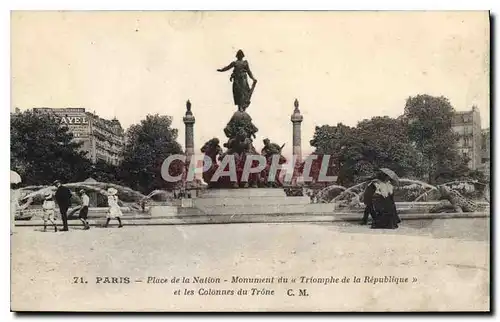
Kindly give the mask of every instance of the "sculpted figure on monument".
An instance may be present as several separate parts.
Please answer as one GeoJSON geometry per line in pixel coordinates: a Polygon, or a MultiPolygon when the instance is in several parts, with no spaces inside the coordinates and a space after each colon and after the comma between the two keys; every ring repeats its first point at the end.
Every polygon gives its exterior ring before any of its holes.
{"type": "Polygon", "coordinates": [[[219,144],[220,143],[218,138],[213,138],[205,143],[201,149],[201,152],[208,156],[212,160],[212,164],[216,164],[217,156],[218,155],[222,154],[222,149],[219,144]]]}
{"type": "Polygon", "coordinates": [[[269,139],[267,138],[263,140],[264,146],[261,151],[261,154],[267,158],[272,157],[272,155],[279,154],[281,154],[281,151],[284,146],[284,144],[280,147],[279,145],[275,143],[271,143],[269,139]]]}
{"type": "Polygon", "coordinates": [[[224,130],[225,135],[229,138],[233,138],[236,136],[240,129],[244,130],[248,138],[254,138],[256,137],[255,133],[259,130],[252,122],[252,119],[248,113],[244,112],[236,111],[233,115],[224,130]]]}
{"type": "MultiPolygon", "coordinates": [[[[251,140],[243,129],[240,129],[237,134],[226,143],[223,146],[227,148],[226,152],[219,156],[219,161],[223,161],[226,156],[229,155],[233,157],[232,161],[235,165],[237,181],[233,182],[220,181],[215,184],[211,184],[212,187],[231,187],[235,188],[242,187],[257,187],[260,180],[260,175],[256,173],[252,173],[247,180],[242,180],[242,175],[247,155],[256,153],[251,140]]],[[[205,181],[211,177],[217,168],[216,167],[211,171],[207,171],[206,177],[204,176],[205,181]]],[[[205,149],[205,155],[211,149],[213,150],[214,144],[209,144],[207,142],[206,146],[211,148],[210,149],[205,149]]],[[[254,162],[253,166],[258,166],[254,162]]],[[[213,156],[216,153],[212,153],[213,156]]],[[[227,168],[223,170],[228,170],[227,168]]]]}
{"type": "MultiPolygon", "coordinates": [[[[261,186],[266,183],[262,177],[261,173],[251,173],[248,178],[242,176],[243,169],[248,155],[259,155],[253,144],[258,129],[252,122],[250,115],[246,112],[246,108],[250,105],[250,100],[257,81],[254,77],[250,69],[247,61],[243,60],[244,56],[243,51],[239,50],[236,55],[237,59],[224,68],[218,69],[219,73],[232,69],[232,73],[230,79],[233,83],[233,99],[238,108],[234,113],[224,129],[224,132],[228,139],[227,143],[223,145],[226,150],[223,154],[217,139],[213,139],[207,142],[202,148],[202,152],[211,158],[213,164],[212,168],[204,173],[204,178],[207,184],[216,171],[222,163],[217,164],[217,161],[224,162],[224,167],[223,171],[227,171],[229,167],[226,156],[232,156],[235,167],[237,178],[237,182],[229,182],[222,180],[208,184],[212,187],[222,188],[229,187],[256,187],[261,186]],[[248,77],[254,81],[251,88],[248,83],[248,77]]],[[[276,154],[280,155],[280,163],[287,162],[281,155],[281,147],[269,142],[263,150],[265,156],[270,157],[276,154]]],[[[252,167],[258,167],[258,160],[252,160],[252,167]]],[[[271,159],[268,158],[269,164],[271,159]]]]}
{"type": "Polygon", "coordinates": [[[252,139],[248,138],[247,134],[244,129],[240,129],[235,137],[230,139],[224,146],[228,148],[227,154],[236,154],[241,155],[241,154],[250,152],[252,145],[252,139]]]}
{"type": "Polygon", "coordinates": [[[222,149],[219,144],[219,138],[213,138],[206,142],[201,149],[201,152],[210,158],[212,162],[210,168],[203,172],[203,178],[210,188],[219,188],[224,186],[224,184],[230,184],[222,179],[217,182],[211,182],[212,177],[219,166],[217,163],[217,156],[222,154],[222,149]]]}
{"type": "Polygon", "coordinates": [[[232,62],[227,66],[216,70],[220,72],[224,72],[233,69],[230,79],[233,83],[232,88],[233,94],[234,104],[238,106],[238,111],[245,111],[250,104],[250,100],[257,81],[254,77],[251,71],[249,66],[248,61],[242,59],[246,56],[240,48],[236,55],[236,60],[232,62]],[[247,74],[253,81],[252,87],[250,88],[248,81],[247,74]]]}
{"type": "Polygon", "coordinates": [[[269,139],[263,139],[264,146],[261,151],[261,155],[265,156],[267,161],[266,163],[266,167],[263,171],[262,177],[266,179],[265,185],[269,187],[279,187],[284,184],[280,181],[281,171],[280,169],[276,174],[274,180],[268,181],[268,177],[272,161],[274,155],[279,155],[278,164],[282,164],[287,162],[285,157],[280,154],[284,146],[284,143],[281,147],[275,143],[271,143],[269,139]]]}

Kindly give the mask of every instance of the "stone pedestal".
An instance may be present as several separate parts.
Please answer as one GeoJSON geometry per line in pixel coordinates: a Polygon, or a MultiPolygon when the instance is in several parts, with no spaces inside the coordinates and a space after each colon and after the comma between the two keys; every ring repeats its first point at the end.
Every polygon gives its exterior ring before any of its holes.
{"type": "Polygon", "coordinates": [[[178,213],[178,208],[175,206],[152,206],[150,209],[150,213],[151,217],[159,217],[172,216],[176,216],[178,213]]]}
{"type": "Polygon", "coordinates": [[[218,189],[208,190],[198,198],[193,200],[193,206],[207,215],[245,215],[268,214],[281,214],[304,213],[307,207],[310,203],[309,197],[287,197],[283,189],[275,188],[249,188],[247,189],[218,189]]]}

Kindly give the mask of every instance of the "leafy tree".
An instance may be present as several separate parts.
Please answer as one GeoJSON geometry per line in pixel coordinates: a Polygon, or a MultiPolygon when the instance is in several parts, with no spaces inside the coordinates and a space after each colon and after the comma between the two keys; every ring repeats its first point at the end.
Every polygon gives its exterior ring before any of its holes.
{"type": "Polygon", "coordinates": [[[387,167],[392,169],[401,176],[416,176],[418,171],[417,158],[417,151],[408,139],[403,121],[399,119],[394,119],[387,117],[376,117],[369,120],[363,120],[355,127],[349,127],[340,123],[335,126],[327,126],[317,127],[313,139],[310,143],[316,149],[315,154],[330,154],[335,161],[335,167],[338,177],[338,184],[347,185],[368,179],[374,175],[376,168],[387,167]]]}
{"type": "Polygon", "coordinates": [[[458,157],[452,162],[448,162],[446,166],[439,167],[435,176],[434,184],[440,184],[452,181],[459,180],[476,180],[480,182],[485,182],[486,178],[483,172],[476,170],[471,170],[467,165],[470,160],[469,158],[462,158],[458,157]]]}
{"type": "MultiPolygon", "coordinates": [[[[171,128],[172,120],[170,116],[161,116],[157,114],[148,116],[138,124],[132,125],[127,132],[127,142],[124,151],[124,158],[120,168],[120,176],[123,183],[133,189],[146,193],[156,189],[171,188],[174,184],[165,181],[161,176],[161,167],[164,160],[169,156],[175,154],[182,154],[182,148],[176,140],[178,134],[177,129],[171,128]]],[[[171,173],[173,176],[177,173],[171,173]]]]}
{"type": "Polygon", "coordinates": [[[114,183],[119,184],[120,182],[119,171],[119,167],[116,166],[110,163],[105,162],[101,160],[99,160],[89,168],[89,172],[88,177],[91,177],[97,181],[102,182],[114,183]]]}
{"type": "Polygon", "coordinates": [[[477,170],[470,170],[468,174],[467,175],[468,178],[479,181],[480,182],[485,182],[487,179],[484,173],[484,172],[477,170]]]}
{"type": "Polygon", "coordinates": [[[446,97],[435,97],[428,95],[416,95],[418,96],[408,98],[405,106],[404,115],[408,136],[415,145],[421,156],[421,165],[425,170],[425,178],[428,182],[433,183],[446,172],[450,177],[459,176],[461,171],[465,171],[467,161],[460,157],[456,148],[457,136],[452,129],[452,118],[454,113],[454,109],[446,97]]]}
{"type": "Polygon", "coordinates": [[[310,142],[311,146],[315,147],[316,149],[314,153],[320,155],[329,154],[333,160],[333,166],[337,172],[339,184],[345,185],[352,181],[354,177],[356,163],[362,158],[361,151],[361,146],[358,139],[356,137],[356,132],[354,128],[339,123],[337,126],[332,126],[326,125],[319,127],[317,125],[313,138],[310,142]]]}
{"type": "Polygon", "coordinates": [[[10,158],[11,168],[19,173],[23,179],[23,184],[30,185],[51,184],[56,178],[67,182],[85,180],[91,162],[85,157],[86,152],[78,151],[83,143],[75,141],[72,133],[68,131],[68,127],[61,127],[58,121],[52,116],[48,114],[29,111],[11,115],[11,154],[10,158]]]}
{"type": "Polygon", "coordinates": [[[364,145],[364,159],[372,166],[369,172],[373,173],[376,168],[386,167],[391,169],[401,176],[417,177],[421,174],[422,170],[418,163],[418,152],[409,139],[403,118],[395,119],[385,116],[383,117],[375,117],[369,120],[364,120],[358,123],[357,128],[359,137],[361,138],[364,145]]]}

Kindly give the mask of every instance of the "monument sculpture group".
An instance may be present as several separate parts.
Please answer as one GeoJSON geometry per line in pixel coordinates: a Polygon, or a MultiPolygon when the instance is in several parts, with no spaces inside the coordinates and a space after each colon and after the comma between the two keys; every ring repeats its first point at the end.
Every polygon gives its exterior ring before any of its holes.
{"type": "MultiPolygon", "coordinates": [[[[232,116],[223,131],[228,140],[220,146],[220,140],[215,137],[205,143],[201,148],[201,152],[212,161],[209,169],[203,173],[203,180],[209,184],[209,188],[237,188],[278,187],[283,186],[279,170],[269,176],[271,163],[274,157],[278,157],[278,163],[283,164],[287,162],[286,158],[281,153],[284,146],[273,143],[267,138],[263,140],[264,147],[259,154],[254,146],[254,140],[259,129],[253,124],[252,119],[247,110],[250,105],[252,97],[257,81],[250,69],[248,61],[243,60],[244,54],[242,50],[238,50],[235,61],[216,71],[223,72],[233,69],[230,78],[232,85],[233,99],[237,109],[232,116]],[[243,169],[249,155],[263,155],[266,160],[266,165],[262,171],[250,174],[248,178],[242,178],[243,169]],[[234,157],[236,169],[236,181],[227,176],[220,177],[216,180],[211,180],[220,166],[220,161],[228,155],[234,157]],[[249,86],[248,77],[254,82],[249,86]]],[[[191,104],[188,100],[186,114],[184,121],[186,128],[186,152],[188,159],[193,153],[193,133],[194,117],[191,111],[191,104]]],[[[300,124],[302,117],[298,108],[298,102],[296,99],[294,113],[291,118],[294,123],[294,153],[301,150],[295,147],[296,144],[300,145],[300,124]]],[[[254,167],[259,165],[254,160],[249,160],[254,167]]],[[[228,164],[223,171],[229,171],[228,164]]]]}

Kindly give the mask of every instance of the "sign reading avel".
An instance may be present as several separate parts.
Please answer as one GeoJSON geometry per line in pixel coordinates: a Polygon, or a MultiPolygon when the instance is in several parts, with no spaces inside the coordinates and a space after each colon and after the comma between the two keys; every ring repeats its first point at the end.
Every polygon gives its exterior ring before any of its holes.
{"type": "Polygon", "coordinates": [[[79,117],[77,116],[64,116],[62,117],[61,118],[61,124],[73,125],[80,124],[84,125],[88,124],[88,121],[86,116],[79,117]]]}

